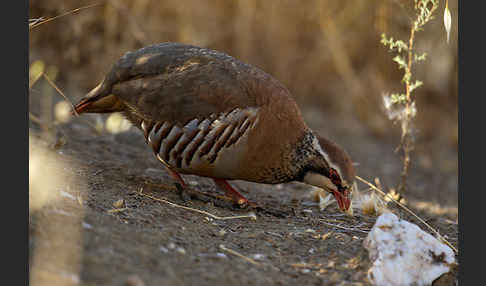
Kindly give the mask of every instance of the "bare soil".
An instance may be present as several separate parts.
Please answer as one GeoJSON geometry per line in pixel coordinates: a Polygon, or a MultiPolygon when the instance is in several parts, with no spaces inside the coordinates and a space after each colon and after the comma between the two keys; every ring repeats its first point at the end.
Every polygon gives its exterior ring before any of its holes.
{"type": "MultiPolygon", "coordinates": [[[[44,146],[53,152],[52,161],[63,165],[58,174],[77,179],[63,181],[56,191],[62,194],[57,202],[30,211],[29,236],[29,251],[31,282],[44,282],[48,285],[291,285],[369,285],[366,276],[371,264],[363,242],[377,217],[364,215],[357,209],[353,218],[341,214],[334,203],[321,212],[309,197],[309,187],[298,183],[278,185],[266,185],[237,181],[232,182],[247,198],[261,205],[264,209],[277,211],[285,216],[274,215],[270,212],[256,212],[257,220],[245,218],[222,220],[155,200],[147,195],[223,217],[247,214],[247,211],[222,207],[196,200],[184,201],[174,187],[174,183],[146,145],[140,132],[134,129],[118,134],[97,134],[87,122],[94,122],[95,116],[87,115],[84,119],[78,118],[57,127],[54,141],[45,140],[38,125],[32,122],[30,127],[31,145],[44,146]],[[119,199],[124,199],[122,204],[114,206],[119,199]]],[[[438,140],[418,143],[410,176],[409,191],[405,196],[408,206],[443,235],[456,247],[458,238],[457,211],[457,147],[438,140]]],[[[398,183],[400,171],[400,157],[393,151],[397,144],[395,135],[391,134],[389,138],[375,138],[355,118],[331,117],[308,108],[303,111],[310,126],[344,146],[356,162],[358,175],[369,180],[379,177],[385,189],[398,183]]],[[[209,179],[193,176],[183,176],[192,188],[211,193],[220,193],[209,179]]],[[[434,283],[436,285],[454,285],[457,275],[455,270],[434,283]]],[[[417,220],[399,208],[392,206],[391,210],[427,231],[417,220]]],[[[359,183],[360,190],[365,191],[366,185],[359,183]]]]}

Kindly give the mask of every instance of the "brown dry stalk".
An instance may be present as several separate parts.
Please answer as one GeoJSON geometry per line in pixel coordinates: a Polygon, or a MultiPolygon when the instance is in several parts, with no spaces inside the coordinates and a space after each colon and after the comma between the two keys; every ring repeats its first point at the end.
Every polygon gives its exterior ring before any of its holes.
{"type": "MultiPolygon", "coordinates": [[[[408,208],[404,205],[390,196],[386,196],[390,199],[397,204],[406,211],[416,218],[433,232],[436,234],[439,239],[453,249],[456,254],[458,253],[458,250],[448,241],[436,230],[421,218],[408,208]]],[[[358,176],[355,176],[357,179],[366,184],[370,187],[375,191],[379,193],[385,197],[386,195],[384,192],[371,183],[364,179],[358,176]]]]}
{"type": "MultiPolygon", "coordinates": [[[[415,33],[417,30],[431,19],[432,15],[438,6],[434,5],[429,12],[426,18],[423,22],[419,22],[418,19],[413,22],[410,30],[410,34],[408,46],[408,59],[404,77],[406,77],[405,84],[406,91],[405,112],[405,116],[402,120],[402,132],[400,144],[396,150],[403,149],[403,163],[401,175],[401,180],[397,191],[403,195],[406,190],[406,183],[408,175],[410,162],[410,152],[414,149],[411,131],[411,123],[413,118],[411,115],[411,105],[412,101],[411,96],[411,78],[412,74],[413,52],[415,33]]],[[[419,2],[415,2],[415,9],[418,9],[419,2]]]]}
{"type": "MultiPolygon", "coordinates": [[[[74,114],[78,117],[79,115],[76,111],[73,103],[52,80],[48,77],[46,73],[42,72],[40,76],[38,77],[44,77],[49,84],[70,104],[74,114]]],[[[41,121],[39,118],[32,114],[29,114],[30,119],[42,126],[44,125],[47,126],[57,126],[59,123],[59,121],[55,121],[51,124],[46,123],[41,121]]],[[[92,123],[87,120],[84,120],[85,123],[92,128],[95,132],[99,134],[100,132],[92,123]]]]}
{"type": "Polygon", "coordinates": [[[369,233],[369,229],[368,231],[359,229],[357,228],[353,228],[343,227],[345,226],[329,223],[321,219],[320,221],[325,224],[329,226],[330,226],[343,229],[345,230],[352,231],[360,232],[365,233],[369,233]]]}
{"type": "Polygon", "coordinates": [[[29,26],[29,31],[41,25],[51,21],[80,11],[86,9],[101,5],[106,4],[104,3],[94,3],[96,4],[92,4],[74,9],[59,15],[49,18],[45,20],[40,21],[36,21],[30,25],[29,26]]]}
{"type": "Polygon", "coordinates": [[[109,213],[116,213],[125,211],[129,209],[130,208],[125,207],[123,208],[116,208],[108,210],[106,211],[109,213]]]}
{"type": "Polygon", "coordinates": [[[243,255],[236,251],[228,248],[221,244],[220,243],[219,248],[222,250],[239,257],[252,264],[256,265],[260,265],[260,263],[256,261],[255,260],[243,255]]]}
{"type": "MultiPolygon", "coordinates": [[[[405,128],[402,128],[402,133],[400,147],[404,153],[402,170],[401,175],[401,181],[398,188],[398,193],[404,194],[406,187],[406,183],[408,175],[410,160],[410,154],[413,148],[410,131],[410,124],[412,119],[410,115],[411,114],[410,110],[411,96],[410,79],[405,82],[406,92],[406,105],[404,122],[401,124],[404,124],[405,128]]],[[[406,73],[411,75],[412,61],[413,51],[413,47],[415,32],[415,26],[412,26],[410,34],[408,49],[408,60],[406,73]]]]}
{"type": "Polygon", "coordinates": [[[74,105],[65,95],[57,86],[44,72],[42,75],[53,88],[68,102],[69,102],[75,115],[79,115],[78,114],[75,109],[74,105]]]}
{"type": "Polygon", "coordinates": [[[44,123],[39,117],[30,112],[29,111],[29,116],[30,120],[31,120],[39,125],[44,127],[47,128],[48,124],[44,123]]]}

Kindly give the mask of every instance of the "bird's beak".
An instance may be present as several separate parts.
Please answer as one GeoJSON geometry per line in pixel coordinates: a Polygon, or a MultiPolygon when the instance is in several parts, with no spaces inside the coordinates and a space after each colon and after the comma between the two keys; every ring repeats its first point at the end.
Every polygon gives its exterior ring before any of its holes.
{"type": "Polygon", "coordinates": [[[331,190],[331,191],[335,198],[341,211],[346,212],[344,213],[349,213],[350,211],[351,202],[350,197],[349,198],[350,193],[348,189],[345,189],[341,192],[337,190],[331,190]]]}
{"type": "Polygon", "coordinates": [[[303,181],[308,184],[321,188],[334,195],[335,198],[341,211],[345,212],[347,214],[352,215],[353,211],[351,207],[351,199],[350,197],[351,193],[349,188],[338,186],[334,185],[328,178],[322,175],[311,172],[306,174],[303,181]]]}

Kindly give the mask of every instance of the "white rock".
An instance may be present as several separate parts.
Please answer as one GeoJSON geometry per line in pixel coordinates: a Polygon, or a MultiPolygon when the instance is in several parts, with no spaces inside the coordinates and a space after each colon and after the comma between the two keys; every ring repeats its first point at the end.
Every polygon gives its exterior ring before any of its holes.
{"type": "Polygon", "coordinates": [[[265,255],[263,254],[256,253],[258,254],[253,254],[251,257],[255,260],[263,260],[265,257],[265,255]]]}
{"type": "Polygon", "coordinates": [[[368,279],[375,285],[387,285],[391,286],[406,285],[429,285],[437,278],[443,274],[449,272],[451,267],[455,262],[454,253],[451,248],[441,242],[431,235],[420,229],[417,225],[401,219],[389,212],[384,212],[377,220],[364,242],[364,246],[369,252],[370,260],[373,261],[373,265],[368,272],[368,279]]]}
{"type": "Polygon", "coordinates": [[[216,257],[221,258],[227,258],[226,254],[219,252],[217,252],[216,255],[216,257]]]}

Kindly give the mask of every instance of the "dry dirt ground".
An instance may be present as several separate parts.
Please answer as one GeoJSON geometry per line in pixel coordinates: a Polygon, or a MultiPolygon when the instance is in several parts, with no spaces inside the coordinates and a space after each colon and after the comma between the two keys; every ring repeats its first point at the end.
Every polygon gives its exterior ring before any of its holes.
{"type": "MultiPolygon", "coordinates": [[[[88,122],[95,123],[95,116],[88,115],[57,126],[53,141],[45,140],[37,123],[30,122],[30,160],[45,153],[45,159],[41,161],[40,176],[54,193],[45,196],[45,202],[35,206],[31,193],[29,223],[29,259],[30,281],[34,285],[369,285],[366,275],[371,263],[362,243],[377,217],[362,214],[358,209],[352,219],[338,212],[334,203],[322,211],[309,199],[309,187],[296,183],[281,185],[262,185],[238,181],[232,182],[249,199],[285,217],[262,211],[256,212],[257,219],[239,218],[225,220],[171,205],[156,198],[210,213],[220,217],[243,215],[248,211],[230,209],[195,200],[183,201],[170,178],[145,144],[141,133],[135,129],[117,134],[97,134],[88,122]]],[[[457,170],[457,150],[452,146],[437,141],[422,147],[418,146],[410,180],[410,189],[406,196],[408,206],[458,248],[457,170]]],[[[343,145],[358,164],[357,171],[358,175],[369,180],[379,177],[384,187],[397,183],[400,172],[400,158],[393,151],[396,141],[375,138],[353,118],[332,118],[311,109],[307,109],[303,112],[311,127],[343,145]]],[[[218,193],[209,179],[191,176],[184,176],[191,187],[207,192],[218,193]]],[[[435,285],[455,285],[457,274],[454,270],[450,275],[442,277],[435,285]]],[[[417,220],[399,208],[390,205],[393,212],[425,229],[417,220]]],[[[365,192],[367,187],[359,182],[360,189],[365,192]]]]}

